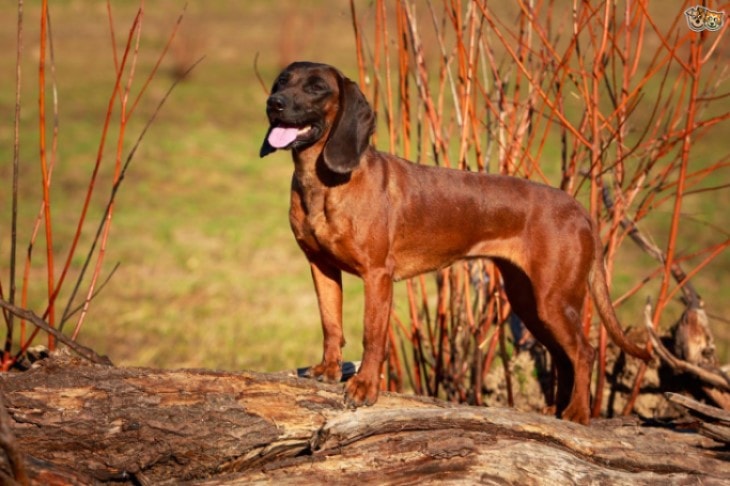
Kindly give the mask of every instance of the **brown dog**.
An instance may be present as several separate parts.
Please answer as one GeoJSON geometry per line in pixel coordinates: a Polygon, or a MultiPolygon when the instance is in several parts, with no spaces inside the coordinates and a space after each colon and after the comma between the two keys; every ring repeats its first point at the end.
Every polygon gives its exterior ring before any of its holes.
{"type": "Polygon", "coordinates": [[[324,336],[323,361],[310,369],[310,376],[335,383],[341,378],[342,316],[341,271],[357,274],[365,281],[364,353],[360,370],[346,385],[345,401],[352,406],[370,405],[377,401],[381,368],[385,358],[393,282],[446,266],[460,259],[490,257],[499,268],[511,306],[528,328],[551,352],[558,369],[557,410],[560,417],[585,424],[589,421],[590,381],[594,352],[581,330],[581,313],[588,283],[599,314],[613,340],[628,353],[647,360],[650,353],[625,339],[612,308],[608,292],[599,237],[587,212],[570,196],[559,190],[514,177],[480,174],[414,164],[397,157],[376,151],[368,143],[374,128],[374,114],[358,86],[331,66],[297,61],[286,68],[276,80],[266,106],[270,128],[259,154],[263,157],[277,149],[291,149],[294,162],[290,214],[291,229],[310,263],[318,300],[324,336]]]}

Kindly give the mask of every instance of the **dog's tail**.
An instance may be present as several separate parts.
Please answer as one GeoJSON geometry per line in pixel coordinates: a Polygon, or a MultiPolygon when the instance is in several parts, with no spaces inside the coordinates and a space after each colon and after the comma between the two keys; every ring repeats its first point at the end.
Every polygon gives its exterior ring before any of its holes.
{"type": "Polygon", "coordinates": [[[596,235],[597,244],[594,261],[589,276],[589,287],[599,316],[607,330],[610,337],[619,347],[629,354],[637,358],[647,361],[651,360],[651,354],[647,349],[629,341],[624,334],[620,326],[611,301],[609,291],[607,284],[601,249],[601,243],[596,235]]]}

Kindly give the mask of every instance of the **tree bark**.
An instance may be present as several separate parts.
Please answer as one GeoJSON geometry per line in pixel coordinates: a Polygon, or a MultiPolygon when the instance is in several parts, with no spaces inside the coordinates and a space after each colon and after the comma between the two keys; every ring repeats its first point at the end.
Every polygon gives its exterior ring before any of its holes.
{"type": "Polygon", "coordinates": [[[726,484],[730,479],[728,454],[717,442],[697,434],[641,425],[637,420],[597,420],[587,427],[536,414],[507,409],[459,406],[431,399],[384,393],[374,407],[349,410],[342,403],[342,388],[282,374],[232,373],[197,370],[150,370],[89,364],[73,358],[53,356],[26,372],[6,374],[0,378],[7,413],[4,424],[16,438],[2,443],[7,455],[0,459],[0,473],[13,478],[11,457],[19,457],[30,484],[86,484],[112,481],[142,484],[249,484],[254,482],[403,484],[407,483],[440,484],[444,482],[543,484],[655,484],[659,481],[678,483],[726,484]]]}

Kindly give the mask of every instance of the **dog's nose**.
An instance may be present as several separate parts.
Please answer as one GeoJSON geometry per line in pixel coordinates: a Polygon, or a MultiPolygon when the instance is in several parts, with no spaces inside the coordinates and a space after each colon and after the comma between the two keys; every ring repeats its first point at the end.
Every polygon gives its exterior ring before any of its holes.
{"type": "Polygon", "coordinates": [[[274,94],[268,98],[267,103],[267,108],[270,110],[279,112],[284,110],[286,106],[286,99],[279,95],[274,94]]]}

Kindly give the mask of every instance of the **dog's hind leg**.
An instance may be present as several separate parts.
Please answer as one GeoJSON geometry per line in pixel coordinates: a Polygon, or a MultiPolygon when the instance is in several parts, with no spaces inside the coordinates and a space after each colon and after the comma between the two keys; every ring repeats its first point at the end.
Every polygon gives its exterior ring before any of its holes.
{"type": "Polygon", "coordinates": [[[558,416],[564,419],[584,424],[588,423],[590,415],[590,382],[595,352],[581,329],[580,308],[556,295],[553,300],[546,305],[546,309],[539,311],[543,317],[543,321],[550,324],[542,327],[549,335],[546,339],[553,340],[555,349],[552,353],[556,362],[558,374],[558,385],[557,394],[558,416]]]}
{"type": "Polygon", "coordinates": [[[507,260],[494,259],[504,280],[505,290],[514,311],[530,331],[550,352],[557,369],[557,384],[556,405],[558,416],[571,421],[587,424],[589,419],[590,401],[590,381],[594,352],[581,330],[580,313],[580,306],[585,295],[585,290],[567,289],[563,286],[557,291],[550,293],[546,285],[535,285],[523,270],[507,260]]]}

